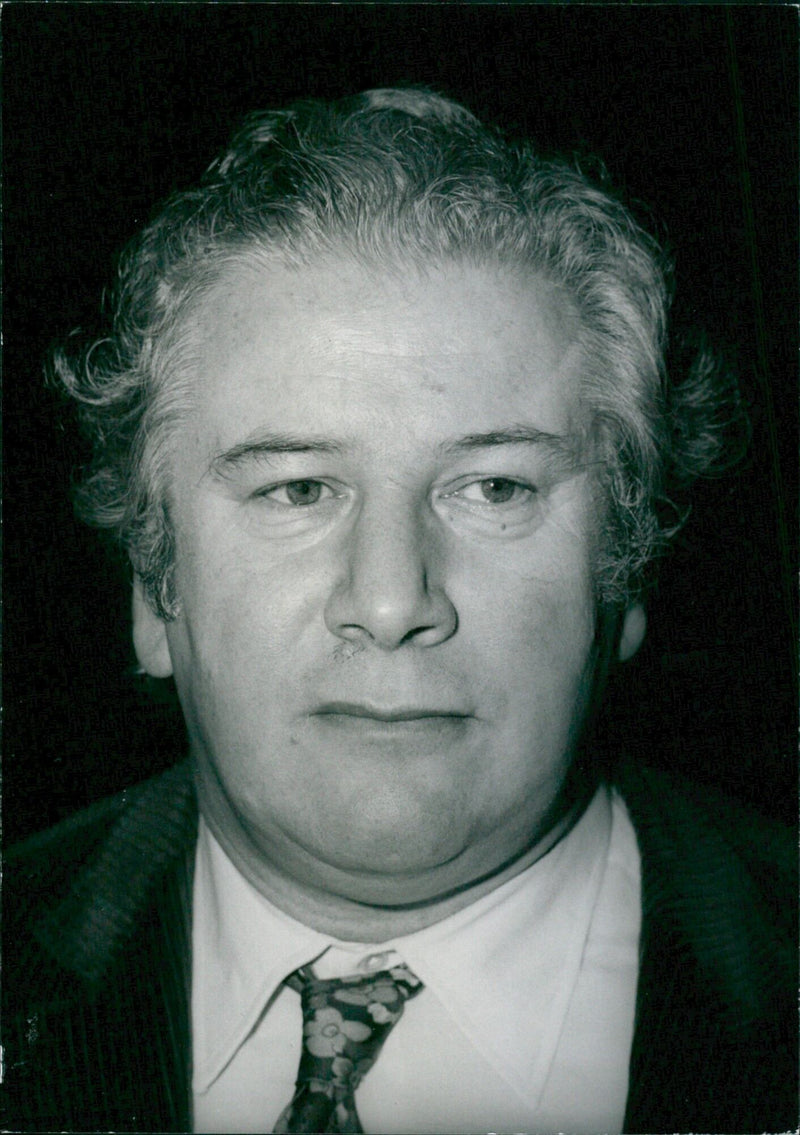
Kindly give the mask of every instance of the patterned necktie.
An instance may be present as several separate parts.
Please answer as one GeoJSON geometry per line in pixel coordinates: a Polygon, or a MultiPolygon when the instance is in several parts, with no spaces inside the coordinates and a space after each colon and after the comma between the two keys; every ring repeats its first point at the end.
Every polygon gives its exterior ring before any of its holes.
{"type": "Polygon", "coordinates": [[[357,1133],[363,1131],[357,1114],[354,1093],[361,1080],[375,1061],[389,1032],[402,1015],[405,1001],[419,992],[423,984],[404,964],[364,977],[359,975],[331,980],[319,980],[305,967],[287,978],[287,984],[300,992],[303,1017],[303,1046],[294,1097],[281,1114],[274,1128],[276,1135],[291,1133],[357,1133]]]}

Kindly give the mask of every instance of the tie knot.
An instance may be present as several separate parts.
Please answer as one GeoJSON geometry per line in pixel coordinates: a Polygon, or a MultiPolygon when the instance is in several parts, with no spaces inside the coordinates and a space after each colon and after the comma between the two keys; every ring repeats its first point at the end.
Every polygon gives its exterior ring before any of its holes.
{"type": "Polygon", "coordinates": [[[339,979],[319,979],[304,971],[299,974],[303,1019],[303,1061],[300,1072],[314,1079],[330,1078],[331,1082],[355,1088],[376,1057],[391,1028],[401,1017],[405,1001],[421,988],[421,982],[405,965],[367,976],[358,975],[339,979]]]}
{"type": "Polygon", "coordinates": [[[359,975],[337,979],[318,979],[307,969],[298,970],[287,979],[287,984],[300,992],[303,1017],[303,1046],[298,1075],[294,1114],[285,1113],[282,1119],[288,1125],[275,1130],[325,1130],[329,1128],[295,1126],[300,1098],[304,1101],[302,1111],[326,1107],[343,1113],[335,1130],[359,1130],[359,1126],[347,1127],[344,1121],[345,1113],[354,1121],[355,1111],[352,1095],[363,1077],[373,1064],[389,1032],[402,1015],[405,1002],[422,988],[422,983],[405,964],[367,976],[359,975]]]}

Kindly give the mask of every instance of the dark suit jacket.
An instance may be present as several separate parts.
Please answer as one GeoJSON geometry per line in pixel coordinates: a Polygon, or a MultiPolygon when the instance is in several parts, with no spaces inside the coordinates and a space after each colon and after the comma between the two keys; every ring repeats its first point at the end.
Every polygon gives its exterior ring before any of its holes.
{"type": "MultiPolygon", "coordinates": [[[[21,1131],[190,1131],[190,900],[197,813],[189,765],[183,764],[36,837],[7,862],[4,1038],[6,1129],[21,1131]]],[[[643,931],[626,1132],[779,1132],[797,1127],[795,923],[794,845],[768,823],[706,793],[679,790],[669,777],[629,765],[618,778],[641,843],[643,876],[643,931]]]]}

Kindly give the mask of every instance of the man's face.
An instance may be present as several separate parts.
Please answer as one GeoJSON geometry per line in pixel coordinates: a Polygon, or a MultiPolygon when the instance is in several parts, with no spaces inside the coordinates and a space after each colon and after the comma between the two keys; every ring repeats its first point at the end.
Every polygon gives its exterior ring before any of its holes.
{"type": "Polygon", "coordinates": [[[485,267],[449,266],[426,273],[370,273],[346,260],[295,270],[244,263],[228,271],[186,328],[197,365],[192,405],[175,438],[170,510],[176,531],[176,587],[181,614],[168,625],[139,610],[175,676],[200,774],[204,805],[224,844],[248,843],[267,862],[310,885],[369,902],[422,901],[494,870],[529,844],[563,783],[596,663],[591,571],[595,508],[579,392],[580,360],[575,313],[565,295],[544,282],[485,267]]]}

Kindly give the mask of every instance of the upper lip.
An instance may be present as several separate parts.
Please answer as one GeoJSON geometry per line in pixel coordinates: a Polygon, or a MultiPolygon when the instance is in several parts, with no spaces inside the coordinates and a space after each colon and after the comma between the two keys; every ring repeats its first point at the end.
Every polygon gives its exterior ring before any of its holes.
{"type": "Polygon", "coordinates": [[[405,706],[386,708],[367,704],[342,701],[336,701],[322,704],[316,712],[321,715],[330,715],[337,714],[365,718],[385,722],[402,722],[434,717],[463,718],[470,716],[467,712],[445,708],[420,706],[405,706]]]}

